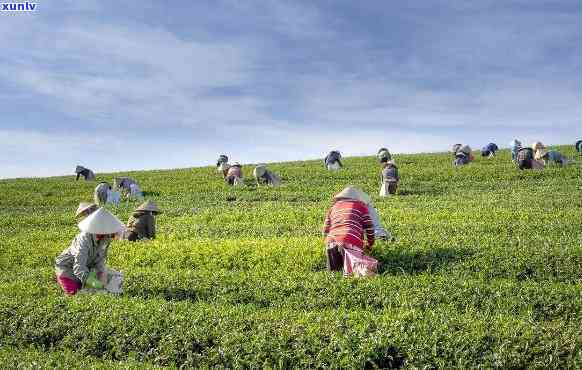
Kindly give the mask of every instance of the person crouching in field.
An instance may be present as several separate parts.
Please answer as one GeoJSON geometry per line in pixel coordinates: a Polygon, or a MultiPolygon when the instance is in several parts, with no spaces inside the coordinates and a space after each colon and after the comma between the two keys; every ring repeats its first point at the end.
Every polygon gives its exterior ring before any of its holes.
{"type": "Polygon", "coordinates": [[[455,157],[453,164],[455,166],[460,166],[465,165],[471,162],[474,158],[471,148],[467,145],[464,145],[456,152],[455,157]]]}
{"type": "Polygon", "coordinates": [[[382,163],[381,180],[380,197],[386,197],[390,195],[396,194],[397,187],[400,179],[397,167],[394,160],[389,160],[382,163]]]}
{"type": "Polygon", "coordinates": [[[75,170],[76,176],[76,181],[78,181],[80,176],[84,176],[85,181],[91,181],[95,180],[95,175],[93,171],[89,169],[79,165],[77,165],[75,170]]]}
{"type": "Polygon", "coordinates": [[[323,232],[325,239],[328,271],[343,271],[344,275],[371,275],[375,273],[379,262],[365,254],[370,251],[375,242],[374,227],[367,205],[362,199],[361,191],[353,187],[349,186],[333,197],[334,203],[326,215],[323,232]],[[364,245],[364,235],[368,243],[364,245]]]}
{"type": "Polygon", "coordinates": [[[216,166],[217,172],[220,172],[224,174],[228,169],[229,165],[228,164],[228,156],[227,156],[223,154],[221,155],[220,155],[216,163],[216,166]]]}
{"type": "Polygon", "coordinates": [[[510,143],[510,147],[512,159],[512,161],[516,162],[517,155],[518,151],[522,148],[522,144],[520,140],[516,139],[513,139],[510,143]]]}
{"type": "Polygon", "coordinates": [[[58,282],[66,295],[74,295],[85,286],[91,286],[97,288],[107,287],[109,291],[119,292],[120,286],[111,287],[112,278],[121,274],[106,267],[107,252],[114,235],[122,229],[123,225],[117,218],[104,208],[100,208],[77,225],[81,231],[74,239],[69,247],[62,252],[55,260],[55,270],[58,282]],[[96,280],[92,282],[92,271],[96,274],[96,280]]]}
{"type": "Polygon", "coordinates": [[[147,201],[138,207],[128,221],[127,226],[127,230],[128,234],[127,239],[130,241],[134,241],[148,239],[155,239],[156,234],[155,219],[155,215],[161,214],[161,212],[155,203],[151,201],[147,201]]]}
{"type": "Polygon", "coordinates": [[[546,149],[542,149],[536,152],[535,159],[539,161],[543,161],[546,166],[551,165],[564,166],[568,164],[568,160],[564,155],[557,151],[553,150],[547,151],[546,149]]]}
{"type": "Polygon", "coordinates": [[[324,164],[327,169],[333,171],[338,170],[343,167],[341,160],[342,157],[339,151],[333,151],[329,152],[329,153],[324,159],[324,164]]]}
{"type": "Polygon", "coordinates": [[[490,143],[481,149],[481,153],[482,157],[484,157],[493,158],[498,150],[499,150],[498,146],[494,143],[490,143]]]}
{"type": "Polygon", "coordinates": [[[543,169],[544,165],[542,161],[536,160],[534,157],[533,149],[528,147],[524,147],[519,149],[516,155],[516,163],[519,169],[523,170],[526,169],[543,169]]]}
{"type": "Polygon", "coordinates": [[[242,182],[243,176],[242,171],[242,167],[238,162],[234,162],[226,171],[225,176],[225,180],[228,185],[235,186],[241,185],[244,183],[242,182]]]}
{"type": "Polygon", "coordinates": [[[114,178],[113,186],[116,191],[120,191],[123,195],[129,199],[143,200],[144,196],[142,191],[137,181],[129,177],[114,178]]]}
{"type": "Polygon", "coordinates": [[[84,202],[80,202],[75,214],[75,218],[79,220],[81,220],[85,218],[94,212],[99,208],[97,204],[84,202]]]}
{"type": "Polygon", "coordinates": [[[273,186],[278,186],[282,183],[280,177],[267,168],[266,164],[258,164],[253,171],[253,175],[257,181],[257,185],[261,185],[261,184],[273,186]]]}
{"type": "Polygon", "coordinates": [[[108,196],[110,192],[112,189],[111,185],[106,182],[100,182],[96,187],[94,191],[94,200],[96,204],[101,205],[105,204],[107,202],[108,196]]]}

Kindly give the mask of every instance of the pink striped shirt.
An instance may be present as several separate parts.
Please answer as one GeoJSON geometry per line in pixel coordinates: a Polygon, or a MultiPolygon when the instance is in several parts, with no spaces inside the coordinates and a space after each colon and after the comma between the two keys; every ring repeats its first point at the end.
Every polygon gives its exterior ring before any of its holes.
{"type": "Polygon", "coordinates": [[[364,234],[365,232],[369,247],[374,244],[374,227],[366,204],[356,200],[347,199],[336,201],[329,211],[326,217],[324,227],[324,233],[326,236],[325,242],[347,243],[363,249],[364,243],[364,234]]]}

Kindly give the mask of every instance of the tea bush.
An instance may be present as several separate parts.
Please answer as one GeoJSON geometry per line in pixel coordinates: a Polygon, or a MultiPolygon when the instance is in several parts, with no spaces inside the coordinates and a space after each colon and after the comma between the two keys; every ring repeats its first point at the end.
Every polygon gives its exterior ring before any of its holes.
{"type": "MultiPolygon", "coordinates": [[[[54,259],[78,232],[73,215],[79,201],[90,201],[95,183],[74,180],[74,176],[0,181],[0,339],[0,367],[5,368],[149,368],[161,367],[300,368],[464,368],[468,367],[533,368],[574,368],[582,366],[582,196],[582,167],[576,163],[564,168],[552,167],[539,172],[517,170],[504,150],[494,160],[481,159],[461,168],[452,168],[450,154],[396,155],[402,179],[397,197],[377,198],[379,166],[373,157],[345,158],[345,169],[335,173],[326,171],[320,161],[276,163],[269,166],[283,177],[283,187],[273,188],[258,187],[248,178],[244,188],[228,188],[213,167],[124,173],[138,179],[148,198],[155,200],[165,212],[157,217],[158,237],[155,241],[135,243],[115,241],[110,248],[108,265],[125,272],[124,293],[119,297],[104,295],[64,296],[56,283],[53,268],[54,259]],[[332,195],[348,184],[356,184],[371,194],[384,223],[396,238],[393,242],[377,242],[372,254],[383,263],[378,277],[370,279],[349,279],[326,271],[321,229],[332,195]]],[[[125,221],[138,203],[124,202],[111,211],[125,221]]],[[[558,147],[566,156],[575,156],[573,147],[558,147]]],[[[110,180],[118,174],[98,174],[98,180],[110,180]]],[[[246,165],[242,171],[250,177],[252,166],[246,165]]]]}

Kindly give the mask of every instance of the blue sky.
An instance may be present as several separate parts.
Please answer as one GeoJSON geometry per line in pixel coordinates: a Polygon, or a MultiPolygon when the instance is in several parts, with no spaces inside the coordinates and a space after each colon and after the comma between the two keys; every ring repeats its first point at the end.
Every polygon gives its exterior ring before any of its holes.
{"type": "Polygon", "coordinates": [[[248,163],[319,158],[332,149],[338,149],[345,155],[373,154],[383,145],[395,152],[444,151],[458,141],[479,148],[491,140],[505,147],[514,136],[528,142],[539,140],[550,144],[571,143],[582,137],[582,5],[579,1],[334,1],[91,1],[40,1],[34,13],[0,13],[0,178],[70,174],[78,163],[98,171],[188,167],[212,164],[218,155],[226,152],[233,160],[248,163]]]}

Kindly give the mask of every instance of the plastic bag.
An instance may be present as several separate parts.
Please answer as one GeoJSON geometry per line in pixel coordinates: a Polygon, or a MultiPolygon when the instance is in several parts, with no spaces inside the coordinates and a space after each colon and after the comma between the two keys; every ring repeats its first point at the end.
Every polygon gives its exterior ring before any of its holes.
{"type": "Polygon", "coordinates": [[[363,251],[355,248],[345,248],[344,261],[344,275],[348,276],[352,275],[356,277],[371,277],[376,275],[377,271],[378,261],[371,257],[364,254],[363,251]]]}
{"type": "Polygon", "coordinates": [[[104,288],[110,293],[114,294],[118,294],[122,293],[123,276],[122,272],[109,269],[108,272],[108,282],[106,286],[104,288]]]}
{"type": "Polygon", "coordinates": [[[337,161],[327,165],[327,169],[330,170],[335,171],[340,169],[341,167],[337,161]]]}
{"type": "Polygon", "coordinates": [[[85,283],[85,287],[92,289],[103,289],[103,284],[97,277],[95,271],[91,271],[85,283]]]}
{"type": "Polygon", "coordinates": [[[381,187],[380,185],[380,189],[379,196],[382,197],[386,197],[390,196],[388,188],[389,186],[390,185],[386,182],[382,182],[381,187]]]}

